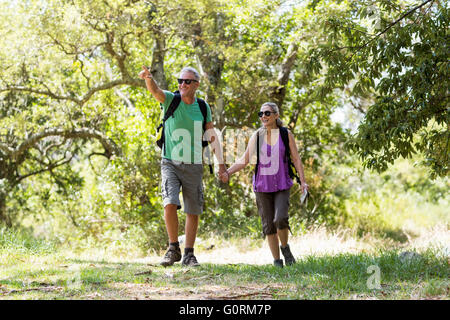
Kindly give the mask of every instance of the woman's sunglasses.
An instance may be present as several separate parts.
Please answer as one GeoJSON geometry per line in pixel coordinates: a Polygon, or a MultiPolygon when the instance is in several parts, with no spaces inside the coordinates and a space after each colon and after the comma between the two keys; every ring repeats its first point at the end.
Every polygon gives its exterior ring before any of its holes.
{"type": "Polygon", "coordinates": [[[198,82],[197,80],[191,79],[177,79],[178,83],[181,84],[184,82],[185,83],[188,85],[192,83],[193,82],[198,82]]]}
{"type": "Polygon", "coordinates": [[[268,117],[273,113],[277,113],[273,111],[260,111],[259,113],[258,111],[258,116],[261,117],[264,115],[268,117]]]}

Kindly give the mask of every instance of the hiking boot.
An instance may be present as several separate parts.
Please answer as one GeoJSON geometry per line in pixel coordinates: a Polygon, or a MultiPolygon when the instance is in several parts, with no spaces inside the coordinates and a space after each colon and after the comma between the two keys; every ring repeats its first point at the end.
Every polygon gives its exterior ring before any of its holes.
{"type": "Polygon", "coordinates": [[[277,259],[275,260],[274,261],[274,266],[278,267],[283,268],[283,260],[281,259],[277,259]]]}
{"type": "Polygon", "coordinates": [[[287,243],[286,247],[282,248],[284,247],[280,246],[281,251],[285,259],[286,265],[292,265],[296,263],[296,261],[290,250],[290,248],[288,244],[287,243]]]}
{"type": "Polygon", "coordinates": [[[199,263],[198,263],[196,258],[193,253],[189,252],[191,253],[186,254],[183,256],[182,265],[185,266],[195,266],[193,267],[199,266],[199,263]]]}
{"type": "Polygon", "coordinates": [[[165,267],[173,265],[176,262],[181,260],[181,252],[180,248],[175,246],[169,245],[169,247],[163,258],[163,260],[159,264],[165,267]]]}

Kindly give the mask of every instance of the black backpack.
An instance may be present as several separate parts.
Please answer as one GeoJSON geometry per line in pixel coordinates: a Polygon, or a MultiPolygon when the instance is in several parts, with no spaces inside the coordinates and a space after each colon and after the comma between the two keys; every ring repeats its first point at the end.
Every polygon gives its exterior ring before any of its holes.
{"type": "MultiPolygon", "coordinates": [[[[295,167],[292,162],[290,155],[289,139],[288,130],[286,127],[279,127],[281,138],[283,143],[285,147],[285,157],[287,161],[288,165],[288,171],[290,178],[294,180],[295,179],[301,186],[301,182],[299,177],[296,173],[295,167]]],[[[257,157],[257,161],[255,167],[255,177],[257,176],[259,163],[259,133],[257,133],[256,153],[257,157]]]]}
{"type": "MultiPolygon", "coordinates": [[[[174,97],[172,101],[164,115],[162,121],[156,130],[157,136],[162,127],[161,137],[155,142],[159,148],[163,149],[164,155],[166,154],[165,141],[165,134],[164,130],[165,126],[165,122],[171,115],[173,118],[175,112],[179,105],[181,101],[181,96],[178,90],[174,92],[174,97]]],[[[205,101],[200,98],[196,98],[199,105],[201,112],[203,116],[203,132],[205,132],[207,113],[207,106],[205,101]]],[[[202,147],[204,148],[208,146],[209,142],[202,140],[202,147]]],[[[213,173],[212,165],[210,163],[210,173],[213,173]]]]}

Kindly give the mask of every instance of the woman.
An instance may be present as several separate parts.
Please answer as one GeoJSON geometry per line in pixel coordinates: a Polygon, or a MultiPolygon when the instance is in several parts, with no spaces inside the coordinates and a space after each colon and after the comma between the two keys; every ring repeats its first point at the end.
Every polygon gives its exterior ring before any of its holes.
{"type": "Polygon", "coordinates": [[[279,118],[279,110],[276,104],[271,102],[267,102],[262,105],[258,115],[263,125],[250,139],[249,144],[243,156],[224,173],[220,177],[223,182],[227,182],[230,176],[243,168],[250,162],[250,158],[255,155],[257,143],[259,156],[256,163],[255,174],[253,178],[253,188],[255,193],[258,210],[262,223],[264,236],[267,236],[268,242],[274,261],[275,266],[283,267],[283,261],[280,257],[280,248],[285,260],[286,265],[295,264],[295,259],[290,250],[288,243],[289,229],[288,214],[290,190],[293,182],[289,175],[288,164],[286,157],[286,148],[289,148],[291,159],[299,176],[301,183],[302,193],[308,188],[304,176],[303,166],[299,156],[293,133],[284,128],[288,133],[289,146],[284,146],[280,132],[283,124],[279,118]]]}

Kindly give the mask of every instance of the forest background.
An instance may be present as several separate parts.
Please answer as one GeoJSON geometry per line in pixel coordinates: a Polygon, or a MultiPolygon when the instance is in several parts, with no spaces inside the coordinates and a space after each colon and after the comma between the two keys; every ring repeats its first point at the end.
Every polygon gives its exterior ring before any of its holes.
{"type": "MultiPolygon", "coordinates": [[[[140,248],[143,254],[164,248],[167,242],[160,196],[160,152],[154,141],[161,114],[159,105],[145,89],[145,83],[137,77],[142,65],[148,65],[161,88],[174,91],[179,70],[185,66],[193,66],[201,72],[202,81],[198,95],[211,104],[215,127],[224,134],[224,148],[229,152],[237,148],[235,132],[259,127],[257,112],[264,101],[275,101],[280,107],[282,119],[295,135],[312,195],[306,206],[300,205],[299,185],[294,185],[291,198],[290,219],[294,234],[302,234],[313,226],[351,229],[358,238],[370,235],[401,244],[418,235],[420,229],[439,225],[448,231],[449,221],[449,71],[448,33],[449,11],[447,1],[320,1],[214,0],[170,1],[108,0],[88,1],[18,0],[0,2],[0,218],[3,230],[14,229],[57,243],[75,247],[103,246],[140,248]]],[[[225,185],[204,168],[205,208],[199,227],[199,237],[260,238],[261,228],[251,187],[253,168],[249,166],[225,185]]]]}

